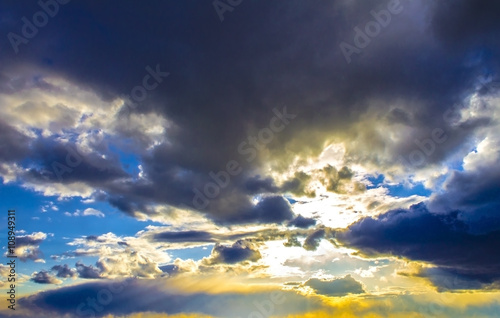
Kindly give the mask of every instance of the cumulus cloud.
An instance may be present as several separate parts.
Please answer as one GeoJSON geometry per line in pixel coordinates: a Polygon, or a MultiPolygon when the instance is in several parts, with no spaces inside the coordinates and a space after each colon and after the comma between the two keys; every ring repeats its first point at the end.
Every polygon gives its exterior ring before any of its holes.
{"type": "Polygon", "coordinates": [[[80,278],[89,279],[98,279],[102,278],[101,274],[99,269],[92,266],[93,265],[88,265],[88,266],[80,262],[75,263],[77,273],[80,278]]]}
{"type": "Polygon", "coordinates": [[[66,264],[62,265],[54,265],[50,270],[56,272],[56,276],[62,278],[75,277],[76,275],[75,269],[69,268],[70,267],[66,264]]]}
{"type": "Polygon", "coordinates": [[[309,235],[307,237],[305,241],[304,240],[303,248],[307,250],[312,251],[316,250],[319,245],[321,240],[325,237],[325,229],[318,229],[313,232],[309,235]]]}
{"type": "Polygon", "coordinates": [[[323,280],[316,278],[312,278],[307,281],[302,285],[311,287],[316,293],[328,296],[332,296],[339,297],[344,296],[350,294],[360,294],[365,293],[364,289],[360,282],[356,281],[352,276],[348,275],[342,278],[338,278],[331,280],[323,280]]]}
{"type": "Polygon", "coordinates": [[[249,261],[254,262],[258,261],[262,257],[256,245],[248,241],[243,240],[239,240],[230,246],[220,245],[222,244],[216,244],[212,250],[210,257],[204,259],[203,263],[211,265],[212,264],[232,264],[239,263],[245,261],[249,261]]]}
{"type": "Polygon", "coordinates": [[[89,216],[104,217],[105,215],[101,211],[91,208],[87,208],[80,214],[84,216],[89,216]]]}
{"type": "Polygon", "coordinates": [[[21,261],[26,262],[27,260],[31,260],[37,262],[45,262],[43,258],[43,254],[40,248],[40,244],[47,239],[47,234],[42,232],[33,232],[32,234],[24,235],[20,235],[16,236],[16,244],[15,253],[21,261]]]}
{"type": "Polygon", "coordinates": [[[164,273],[159,269],[159,264],[166,264],[170,259],[169,255],[164,250],[165,248],[162,243],[151,241],[143,237],[119,237],[112,233],[108,233],[98,236],[92,235],[76,239],[67,244],[71,246],[77,246],[75,250],[62,253],[62,255],[54,255],[57,257],[68,258],[94,256],[99,257],[95,265],[86,265],[81,262],[77,262],[76,266],[76,270],[79,276],[83,278],[103,278],[126,277],[137,277],[152,278],[160,276],[164,273]]]}
{"type": "Polygon", "coordinates": [[[56,278],[46,271],[39,271],[41,272],[37,272],[33,273],[31,280],[32,281],[39,284],[60,284],[63,282],[62,281],[56,278]]]}

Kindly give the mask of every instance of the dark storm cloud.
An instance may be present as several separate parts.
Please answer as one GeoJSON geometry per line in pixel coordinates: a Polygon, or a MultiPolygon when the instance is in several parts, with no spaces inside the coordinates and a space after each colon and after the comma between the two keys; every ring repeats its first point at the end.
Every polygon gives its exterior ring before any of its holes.
{"type": "Polygon", "coordinates": [[[436,265],[444,271],[457,274],[465,279],[488,283],[500,279],[500,255],[497,251],[500,240],[500,230],[479,234],[470,233],[468,226],[461,218],[459,213],[441,214],[430,213],[423,203],[421,204],[411,206],[407,211],[403,209],[391,211],[381,215],[377,218],[365,218],[353,224],[343,231],[336,233],[337,240],[348,246],[357,248],[367,255],[391,255],[404,257],[414,260],[426,261],[436,265]]]}
{"type": "Polygon", "coordinates": [[[294,216],[290,203],[286,199],[281,196],[268,196],[270,197],[265,197],[254,206],[241,211],[236,215],[229,217],[227,217],[230,222],[241,223],[259,222],[266,223],[281,223],[284,221],[291,220],[294,216]]]}
{"type": "Polygon", "coordinates": [[[287,316],[293,313],[301,313],[306,309],[315,310],[323,307],[319,301],[301,296],[291,291],[264,292],[247,294],[243,293],[223,293],[219,294],[191,293],[166,289],[169,281],[163,279],[159,281],[130,279],[126,281],[93,282],[46,291],[19,299],[20,306],[39,317],[56,317],[79,315],[88,316],[92,313],[99,317],[111,314],[118,316],[128,315],[139,312],[152,312],[172,315],[180,313],[200,313],[217,317],[234,317],[235,311],[244,316],[250,316],[253,311],[257,313],[252,315],[261,315],[260,306],[268,311],[273,308],[271,313],[264,311],[264,315],[272,315],[287,316]],[[102,296],[107,305],[103,305],[97,300],[106,290],[112,294],[111,302],[107,303],[106,296],[102,296]],[[92,303],[87,303],[88,299],[94,299],[96,307],[92,307],[92,303]],[[81,312],[76,312],[78,307],[81,312]]]}
{"type": "Polygon", "coordinates": [[[227,246],[219,244],[216,244],[213,249],[209,258],[205,258],[204,261],[208,264],[233,264],[245,261],[250,261],[254,262],[258,261],[262,257],[259,251],[256,246],[248,241],[244,240],[239,240],[231,246],[227,246]]]}
{"type": "Polygon", "coordinates": [[[457,272],[456,270],[445,269],[439,268],[424,268],[416,273],[409,274],[407,273],[397,273],[400,275],[414,277],[423,277],[428,279],[440,291],[474,289],[497,289],[498,283],[483,282],[475,277],[471,277],[457,272]]]}
{"type": "Polygon", "coordinates": [[[448,211],[453,210],[458,210],[463,211],[461,218],[470,225],[471,230],[478,232],[485,232],[500,229],[500,216],[497,214],[500,209],[500,171],[493,167],[499,165],[498,158],[492,166],[484,165],[478,169],[470,171],[454,171],[446,181],[444,186],[446,190],[443,193],[435,194],[431,197],[430,208],[437,211],[442,210],[448,211]]]}
{"type": "Polygon", "coordinates": [[[432,22],[433,30],[439,38],[447,44],[459,46],[467,46],[484,44],[484,42],[499,45],[499,40],[497,35],[499,23],[498,18],[498,12],[500,12],[500,3],[495,1],[481,0],[474,1],[468,0],[462,0],[454,1],[449,0],[436,3],[436,10],[432,22]],[[453,14],[449,13],[453,10],[453,14]],[[478,34],[481,34],[479,39],[478,34]]]}
{"type": "MultiPolygon", "coordinates": [[[[220,223],[281,222],[293,219],[289,210],[276,199],[268,199],[260,206],[253,206],[249,194],[258,191],[275,192],[276,188],[269,179],[249,180],[247,176],[258,174],[265,153],[270,155],[281,169],[287,168],[294,156],[318,155],[327,140],[346,140],[348,160],[392,167],[400,154],[406,156],[416,149],[413,140],[428,138],[432,129],[439,127],[447,132],[448,139],[430,156],[425,158],[426,163],[438,162],[449,156],[478,128],[488,123],[480,121],[463,127],[451,128],[441,115],[469,92],[478,73],[485,69],[493,75],[498,71],[498,40],[499,20],[491,17],[495,6],[484,1],[461,0],[456,11],[446,9],[454,2],[444,1],[426,7],[415,1],[401,1],[403,12],[392,18],[391,24],[348,65],[338,45],[343,41],[352,42],[356,25],[363,27],[371,18],[370,11],[387,8],[387,1],[326,1],[313,4],[297,0],[285,2],[254,1],[243,4],[221,24],[210,2],[175,2],[151,1],[145,6],[126,0],[119,5],[97,1],[72,2],[60,7],[60,12],[26,44],[21,44],[17,55],[10,49],[1,51],[2,67],[13,72],[22,65],[33,65],[42,72],[65,78],[83,88],[91,89],[107,100],[128,95],[147,73],[146,66],[170,73],[156,89],[148,92],[148,97],[133,113],[152,113],[163,116],[175,123],[175,128],[168,129],[168,142],[149,150],[142,138],[135,138],[146,180],[123,180],[124,174],[117,164],[103,173],[84,164],[68,176],[68,181],[81,181],[107,193],[101,198],[132,216],[136,210],[152,215],[151,205],[160,203],[201,210],[193,206],[194,188],[201,188],[212,181],[208,173],[224,170],[229,160],[237,160],[245,173],[233,177],[229,185],[202,212],[220,223]],[[238,150],[238,146],[259,129],[268,126],[275,106],[281,110],[284,105],[297,117],[267,145],[265,150],[252,159],[238,150]],[[356,128],[369,107],[381,118],[387,113],[411,131],[395,143],[383,133],[363,132],[356,128]],[[442,22],[444,13],[451,24],[467,30],[469,46],[457,48],[454,44],[455,29],[448,30],[442,22]],[[477,54],[479,63],[467,63],[477,54]],[[421,19],[411,19],[415,15],[421,15],[421,19]]],[[[32,6],[10,1],[5,12],[9,16],[0,23],[0,33],[21,32],[23,17],[40,10],[34,1],[32,6]]],[[[298,176],[283,189],[295,193],[303,192],[303,180],[298,176]]],[[[26,177],[41,180],[43,171],[33,169],[26,177]]],[[[118,135],[134,138],[121,124],[116,127],[118,135]]],[[[53,147],[42,142],[36,153],[52,152],[53,147]]],[[[329,182],[331,191],[341,191],[337,182],[329,182]]],[[[2,47],[11,48],[7,37],[2,37],[2,47]]],[[[52,164],[50,160],[40,162],[42,167],[52,164]]],[[[46,154],[51,160],[62,157],[46,154]]]]}
{"type": "Polygon", "coordinates": [[[70,143],[63,144],[50,139],[44,139],[40,138],[32,145],[33,153],[30,159],[32,167],[27,174],[29,178],[40,181],[40,179],[49,180],[49,182],[60,182],[67,183],[79,181],[92,185],[98,185],[117,178],[122,178],[127,176],[126,172],[121,168],[121,165],[115,156],[108,160],[104,160],[100,158],[98,153],[85,154],[78,152],[76,147],[70,143]]]}
{"type": "Polygon", "coordinates": [[[274,193],[278,191],[279,189],[274,183],[273,179],[269,177],[264,179],[261,178],[260,175],[257,175],[246,180],[244,186],[246,190],[248,190],[249,194],[268,193],[274,193]]]}
{"type": "Polygon", "coordinates": [[[342,278],[338,278],[331,280],[322,280],[315,278],[311,278],[302,285],[308,286],[315,290],[316,293],[328,296],[332,296],[339,297],[344,296],[350,294],[360,294],[365,292],[360,282],[357,281],[349,275],[342,278]]]}

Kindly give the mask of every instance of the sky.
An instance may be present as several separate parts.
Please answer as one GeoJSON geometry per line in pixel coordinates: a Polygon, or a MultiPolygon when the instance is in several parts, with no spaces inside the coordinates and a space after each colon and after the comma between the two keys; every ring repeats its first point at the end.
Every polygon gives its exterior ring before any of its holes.
{"type": "Polygon", "coordinates": [[[0,317],[175,317],[280,318],[311,317],[497,317],[500,310],[500,58],[500,2],[487,0],[341,0],[307,1],[225,0],[161,1],[5,0],[0,3],[0,229],[2,241],[0,317]],[[15,210],[15,311],[12,307],[8,244],[8,210],[15,210]]]}

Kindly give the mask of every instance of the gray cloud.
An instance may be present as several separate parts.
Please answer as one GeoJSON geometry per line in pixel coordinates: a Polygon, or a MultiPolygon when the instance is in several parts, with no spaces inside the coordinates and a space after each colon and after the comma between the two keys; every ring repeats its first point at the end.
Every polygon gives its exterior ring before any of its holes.
{"type": "Polygon", "coordinates": [[[33,273],[33,277],[30,280],[36,283],[41,284],[58,284],[62,283],[62,281],[50,275],[50,273],[42,270],[43,271],[33,273]]]}
{"type": "Polygon", "coordinates": [[[94,267],[91,265],[85,265],[81,262],[77,262],[75,266],[76,266],[76,270],[80,278],[89,279],[98,279],[102,278],[101,273],[99,269],[94,267]]]}
{"type": "Polygon", "coordinates": [[[2,120],[0,120],[0,160],[3,162],[14,162],[21,159],[25,157],[29,152],[28,148],[30,140],[27,136],[18,131],[13,127],[9,125],[2,120]]]}
{"type": "Polygon", "coordinates": [[[316,250],[319,245],[321,240],[325,237],[325,229],[318,229],[313,232],[307,236],[306,240],[304,241],[303,248],[309,251],[313,251],[316,250]]]}
{"type": "Polygon", "coordinates": [[[70,267],[66,264],[62,265],[54,265],[51,269],[51,271],[55,271],[56,272],[56,276],[62,278],[75,277],[76,275],[76,273],[74,269],[68,268],[70,267]]]}
{"type": "Polygon", "coordinates": [[[38,261],[42,260],[44,256],[40,248],[40,244],[47,239],[47,234],[40,232],[33,232],[32,234],[20,235],[16,236],[16,253],[18,253],[18,257],[21,261],[26,262],[27,260],[38,261]]]}
{"type": "Polygon", "coordinates": [[[315,290],[316,293],[328,296],[332,296],[339,297],[344,296],[350,294],[361,294],[365,292],[361,284],[349,275],[342,278],[338,278],[331,280],[322,280],[315,278],[311,278],[302,285],[308,286],[315,290]]]}
{"type": "Polygon", "coordinates": [[[289,226],[294,226],[300,228],[307,228],[316,225],[316,220],[312,218],[308,218],[301,216],[303,215],[298,215],[297,217],[289,222],[288,223],[289,226]]]}
{"type": "Polygon", "coordinates": [[[231,246],[227,246],[219,244],[216,244],[212,250],[210,257],[204,259],[204,263],[211,265],[214,264],[232,264],[239,263],[245,261],[249,261],[254,262],[258,261],[262,257],[256,245],[246,240],[239,240],[231,246]]]}

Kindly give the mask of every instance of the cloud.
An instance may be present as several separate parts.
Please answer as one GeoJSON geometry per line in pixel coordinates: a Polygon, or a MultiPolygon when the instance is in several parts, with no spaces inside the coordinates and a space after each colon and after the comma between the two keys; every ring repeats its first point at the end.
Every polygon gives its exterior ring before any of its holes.
{"type": "Polygon", "coordinates": [[[93,216],[102,217],[106,216],[102,212],[92,208],[86,208],[82,213],[83,216],[93,216]]]}
{"type": "Polygon", "coordinates": [[[94,267],[91,265],[85,265],[81,262],[77,262],[75,266],[76,266],[76,270],[80,278],[89,279],[98,279],[102,278],[101,274],[99,269],[94,267]]]}
{"type": "Polygon", "coordinates": [[[346,275],[346,276],[342,278],[338,278],[331,280],[321,280],[316,278],[312,278],[306,281],[303,285],[308,286],[315,290],[316,293],[328,296],[332,296],[339,297],[344,296],[350,294],[360,294],[365,293],[363,286],[350,275],[346,275]]]}
{"type": "Polygon", "coordinates": [[[62,278],[75,277],[76,275],[76,273],[74,269],[68,268],[70,267],[66,264],[62,265],[54,265],[51,269],[51,271],[55,271],[56,272],[56,276],[62,278]]]}
{"type": "Polygon", "coordinates": [[[52,276],[46,271],[39,271],[41,272],[37,272],[33,273],[31,280],[32,281],[39,284],[60,284],[63,282],[62,281],[52,276]]]}
{"type": "Polygon", "coordinates": [[[0,145],[7,151],[0,151],[0,160],[3,162],[13,162],[18,160],[24,157],[28,154],[29,137],[20,132],[13,127],[1,120],[0,123],[0,145]]]}
{"type": "Polygon", "coordinates": [[[164,273],[158,268],[159,264],[164,264],[170,261],[170,256],[165,251],[165,247],[163,243],[154,241],[142,236],[130,237],[124,237],[118,236],[110,232],[98,236],[92,235],[75,239],[67,244],[71,246],[76,246],[75,250],[65,252],[54,257],[69,258],[94,256],[98,258],[95,266],[91,265],[85,265],[78,261],[76,269],[80,277],[85,278],[101,278],[134,277],[152,278],[160,276],[164,273]]]}
{"type": "Polygon", "coordinates": [[[183,231],[181,232],[161,232],[153,235],[154,241],[175,242],[214,242],[213,236],[211,233],[203,231],[183,231]]]}
{"type": "Polygon", "coordinates": [[[16,237],[16,245],[20,247],[28,246],[32,246],[39,245],[47,238],[47,234],[42,232],[33,232],[32,234],[28,235],[20,235],[16,237]]]}
{"type": "MultiPolygon", "coordinates": [[[[246,1],[221,24],[209,2],[151,2],[145,7],[126,0],[118,6],[104,2],[83,1],[60,7],[60,14],[14,55],[8,35],[0,38],[0,61],[0,173],[4,183],[32,190],[53,200],[79,196],[102,207],[107,205],[142,221],[159,221],[166,227],[148,228],[135,235],[96,234],[67,241],[72,250],[58,252],[59,258],[90,257],[76,264],[53,266],[50,272],[36,273],[42,279],[75,277],[92,278],[136,277],[158,279],[167,273],[232,272],[244,271],[267,278],[279,264],[268,264],[265,254],[273,243],[291,254],[299,251],[322,260],[322,240],[332,240],[332,227],[349,227],[338,231],[336,239],[345,246],[357,249],[362,256],[390,255],[424,262],[430,267],[418,274],[444,289],[495,288],[500,272],[498,255],[499,231],[499,107],[491,81],[498,81],[500,48],[499,2],[483,0],[401,1],[402,13],[391,18],[390,25],[347,63],[338,44],[345,42],[354,44],[355,27],[363,28],[374,14],[387,6],[389,0],[341,0],[310,3],[298,0],[288,0],[286,4],[273,1],[246,1]],[[425,206],[405,208],[422,197],[415,195],[397,199],[392,189],[364,189],[368,179],[380,173],[392,184],[421,184],[434,193],[425,206]],[[142,102],[130,107],[134,88],[156,77],[153,72],[169,72],[142,102]],[[198,249],[180,252],[171,250],[215,244],[210,256],[201,261],[172,260],[170,255],[198,253],[198,249]],[[204,209],[192,205],[195,194],[216,183],[220,188],[204,209]],[[287,111],[295,117],[268,139],[269,127],[285,125],[286,118],[275,113],[287,111]],[[227,175],[229,162],[237,162],[242,173],[227,175]],[[444,133],[446,141],[431,143],[436,128],[444,133]],[[324,151],[333,145],[343,148],[334,157],[324,151]],[[414,154],[422,156],[420,164],[407,164],[414,154]],[[446,120],[446,111],[451,111],[454,120],[446,120]]],[[[135,304],[132,296],[120,300],[135,311],[176,311],[161,306],[191,304],[190,312],[205,311],[216,316],[226,302],[241,305],[239,296],[228,295],[224,302],[206,302],[208,295],[159,294],[135,304]]],[[[17,252],[21,261],[45,261],[40,247],[48,238],[42,232],[19,236],[17,252]]],[[[22,2],[10,1],[0,24],[1,35],[21,31],[20,17],[32,17],[34,12],[22,2]]],[[[105,217],[103,212],[84,206],[77,215],[105,217]]],[[[308,281],[324,289],[340,282],[308,281]]],[[[294,275],[311,274],[304,261],[294,275]]],[[[39,295],[39,306],[56,306],[39,295]]],[[[386,316],[391,300],[386,307],[373,315],[386,316]]],[[[97,285],[85,285],[86,291],[96,292],[97,285]]],[[[310,265],[318,272],[324,263],[310,265]]],[[[75,292],[76,300],[89,295],[75,292]]],[[[76,309],[67,307],[67,316],[76,309]]],[[[44,294],[62,298],[56,293],[44,294]]]]}
{"type": "Polygon", "coordinates": [[[325,178],[324,182],[326,187],[328,191],[339,193],[345,193],[344,184],[344,180],[350,180],[354,174],[348,167],[344,166],[341,170],[337,171],[338,170],[328,164],[327,166],[323,168],[324,178],[325,178]]]}
{"type": "Polygon", "coordinates": [[[305,241],[304,240],[303,248],[309,251],[315,251],[319,245],[321,240],[325,237],[325,229],[318,229],[313,232],[309,235],[307,237],[305,241]]]}
{"type": "Polygon", "coordinates": [[[16,244],[15,253],[21,261],[26,262],[27,260],[31,260],[37,262],[44,262],[43,258],[43,254],[40,248],[40,244],[47,239],[47,234],[42,232],[33,232],[32,234],[24,235],[20,235],[16,236],[16,244]]]}
{"type": "Polygon", "coordinates": [[[202,292],[190,293],[168,287],[169,283],[168,279],[152,280],[140,280],[130,279],[125,281],[107,281],[86,283],[42,292],[19,299],[19,303],[23,308],[31,313],[37,312],[37,317],[61,317],[65,315],[74,315],[77,308],[88,315],[91,312],[100,317],[110,314],[117,316],[129,315],[145,311],[173,315],[182,313],[191,315],[196,313],[219,317],[235,317],[235,311],[244,317],[251,315],[262,314],[261,307],[264,313],[283,316],[293,313],[303,313],[304,308],[319,309],[323,307],[319,301],[298,295],[294,292],[271,289],[266,291],[249,293],[236,293],[228,292],[213,294],[202,292]],[[102,293],[111,294],[110,301],[104,305],[96,300],[102,293]],[[95,299],[100,311],[98,312],[87,303],[87,299],[95,299]]]}
{"type": "Polygon", "coordinates": [[[270,177],[263,179],[258,174],[257,176],[251,177],[246,180],[244,186],[248,192],[249,194],[270,193],[274,193],[278,191],[280,189],[274,184],[274,180],[270,177]]]}
{"type": "Polygon", "coordinates": [[[477,45],[477,39],[474,38],[480,33],[483,41],[487,43],[496,43],[497,41],[494,35],[494,30],[498,29],[498,22],[493,13],[500,9],[499,4],[495,2],[481,1],[460,0],[455,2],[449,1],[444,1],[437,5],[432,21],[432,26],[438,38],[449,46],[463,48],[468,45],[477,45]],[[452,16],[445,13],[451,8],[452,5],[455,12],[452,16]],[[478,20],[480,23],[473,23],[478,20]]]}
{"type": "Polygon", "coordinates": [[[231,246],[227,246],[219,244],[216,244],[212,250],[210,257],[204,259],[203,263],[210,265],[215,264],[232,264],[239,263],[245,261],[249,261],[254,262],[258,261],[262,257],[259,251],[255,245],[248,241],[243,240],[239,240],[231,246]]]}
{"type": "Polygon", "coordinates": [[[286,247],[291,247],[295,246],[296,247],[300,247],[302,246],[300,242],[298,240],[296,236],[290,236],[287,241],[282,244],[286,247]]]}
{"type": "Polygon", "coordinates": [[[163,275],[163,272],[158,268],[158,263],[154,261],[142,252],[132,251],[131,251],[105,257],[101,257],[96,264],[100,270],[100,275],[110,277],[135,277],[152,278],[163,275]]]}
{"type": "Polygon", "coordinates": [[[298,215],[297,217],[289,222],[288,221],[288,226],[294,226],[300,228],[307,228],[316,225],[316,220],[312,218],[308,218],[301,216],[303,215],[298,215]]]}
{"type": "Polygon", "coordinates": [[[500,278],[500,257],[496,250],[500,240],[500,230],[479,234],[475,234],[470,232],[466,223],[461,220],[459,213],[443,214],[431,213],[422,202],[421,204],[411,206],[408,210],[402,209],[390,211],[375,218],[365,218],[351,225],[345,230],[336,233],[336,238],[345,245],[359,249],[363,253],[370,256],[385,255],[393,255],[432,263],[444,271],[461,276],[465,279],[478,281],[484,283],[492,283],[500,278]]]}
{"type": "Polygon", "coordinates": [[[316,194],[314,190],[308,189],[309,183],[312,179],[310,175],[302,171],[298,171],[294,173],[294,177],[290,179],[285,181],[281,187],[282,191],[287,192],[300,196],[315,197],[316,194]]]}
{"type": "MultiPolygon", "coordinates": [[[[500,171],[491,168],[500,164],[500,138],[497,133],[500,126],[498,119],[495,124],[483,130],[482,136],[477,136],[480,140],[474,150],[470,151],[463,159],[463,171],[453,171],[445,180],[443,186],[444,191],[434,193],[429,200],[429,208],[434,211],[442,211],[442,213],[448,213],[452,211],[460,211],[460,218],[470,226],[471,231],[478,233],[489,232],[500,229],[500,218],[496,212],[500,207],[500,200],[496,190],[500,187],[500,171]]],[[[494,117],[500,106],[500,99],[496,98],[482,108],[487,115],[494,117]]]]}
{"type": "Polygon", "coordinates": [[[265,197],[254,206],[249,207],[239,212],[238,214],[226,217],[225,221],[232,223],[280,223],[292,219],[294,215],[289,202],[283,196],[269,196],[265,197]]]}
{"type": "MultiPolygon", "coordinates": [[[[182,226],[175,228],[171,226],[149,226],[147,231],[141,231],[138,238],[146,240],[148,244],[162,246],[168,251],[190,247],[211,246],[215,243],[226,246],[231,245],[236,241],[244,241],[259,245],[267,242],[283,240],[292,237],[305,237],[312,231],[307,229],[299,227],[293,228],[277,228],[276,226],[262,225],[257,227],[239,226],[232,226],[231,228],[219,227],[213,224],[204,224],[192,227],[199,228],[201,230],[182,230],[191,227],[190,225],[182,226]]],[[[304,218],[307,225],[313,222],[308,218],[304,218]]],[[[300,224],[302,226],[302,221],[299,217],[300,224]]],[[[290,226],[289,222],[286,226],[290,226]]]]}

